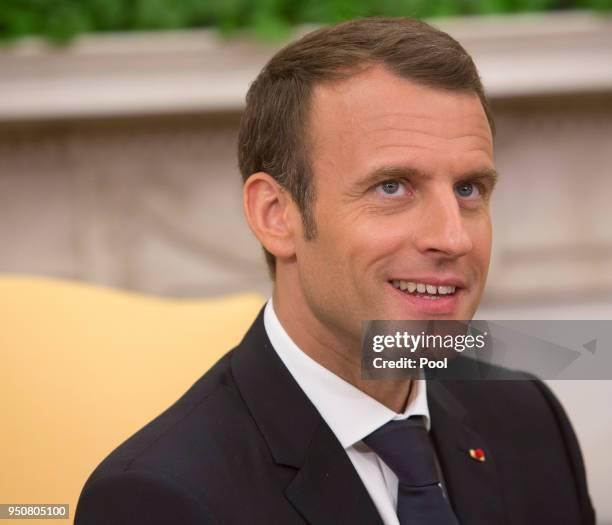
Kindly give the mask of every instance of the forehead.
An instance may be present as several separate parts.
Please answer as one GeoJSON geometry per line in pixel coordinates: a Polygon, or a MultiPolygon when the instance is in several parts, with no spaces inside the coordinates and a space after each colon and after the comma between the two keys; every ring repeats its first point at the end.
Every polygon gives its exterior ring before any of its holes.
{"type": "Polygon", "coordinates": [[[471,92],[455,92],[424,86],[397,76],[382,66],[375,66],[345,80],[317,85],[313,92],[309,123],[309,132],[312,160],[325,162],[327,157],[332,156],[337,161],[342,158],[346,161],[366,163],[375,161],[377,156],[384,155],[394,157],[417,157],[428,160],[426,153],[435,153],[435,160],[443,160],[460,156],[465,160],[491,164],[493,155],[491,131],[482,105],[477,95],[471,92]]]}

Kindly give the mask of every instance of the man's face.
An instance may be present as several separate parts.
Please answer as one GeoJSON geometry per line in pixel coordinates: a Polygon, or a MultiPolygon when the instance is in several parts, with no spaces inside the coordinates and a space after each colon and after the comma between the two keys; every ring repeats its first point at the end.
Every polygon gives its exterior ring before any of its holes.
{"type": "Polygon", "coordinates": [[[450,92],[418,85],[393,74],[380,65],[347,80],[317,86],[314,91],[308,128],[312,144],[310,155],[316,193],[314,214],[318,236],[309,242],[299,238],[296,248],[296,261],[301,288],[308,307],[320,322],[338,336],[360,337],[362,319],[471,319],[476,309],[486,282],[491,246],[491,224],[488,200],[494,184],[492,136],[482,105],[476,94],[450,92]]]}

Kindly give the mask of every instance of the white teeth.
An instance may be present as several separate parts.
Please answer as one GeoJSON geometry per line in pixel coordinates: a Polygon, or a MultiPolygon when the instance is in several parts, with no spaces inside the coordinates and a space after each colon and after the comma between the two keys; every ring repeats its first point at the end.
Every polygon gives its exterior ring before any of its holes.
{"type": "Polygon", "coordinates": [[[393,280],[392,283],[395,288],[412,293],[416,292],[421,293],[426,293],[429,295],[440,295],[455,294],[456,286],[437,286],[429,284],[418,283],[402,280],[393,280]]]}

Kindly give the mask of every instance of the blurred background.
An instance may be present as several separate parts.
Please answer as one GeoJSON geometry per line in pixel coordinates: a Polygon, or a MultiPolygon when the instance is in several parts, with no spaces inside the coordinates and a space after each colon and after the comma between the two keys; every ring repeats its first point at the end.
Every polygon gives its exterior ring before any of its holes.
{"type": "MultiPolygon", "coordinates": [[[[267,296],[271,288],[260,248],[247,229],[241,210],[241,182],[236,161],[236,136],[247,87],[270,56],[285,43],[316,26],[358,16],[384,15],[424,17],[459,40],[475,58],[497,121],[496,160],[500,181],[493,200],[494,252],[487,291],[477,317],[493,319],[612,319],[612,16],[612,0],[440,0],[287,1],[283,0],[3,0],[0,4],[0,273],[48,276],[102,285],[132,292],[172,298],[207,298],[251,290],[267,296]]],[[[584,451],[591,492],[601,523],[612,523],[612,510],[607,477],[612,468],[611,381],[549,381],[570,415],[584,451]]]]}

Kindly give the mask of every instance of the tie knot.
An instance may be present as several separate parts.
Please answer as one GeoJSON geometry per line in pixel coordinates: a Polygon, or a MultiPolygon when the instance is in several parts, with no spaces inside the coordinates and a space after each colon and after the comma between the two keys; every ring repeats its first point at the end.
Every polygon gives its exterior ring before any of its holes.
{"type": "Polygon", "coordinates": [[[420,487],[439,483],[432,446],[428,434],[421,416],[414,416],[407,419],[390,421],[369,435],[363,440],[387,465],[395,474],[401,484],[414,487],[420,487]]]}

